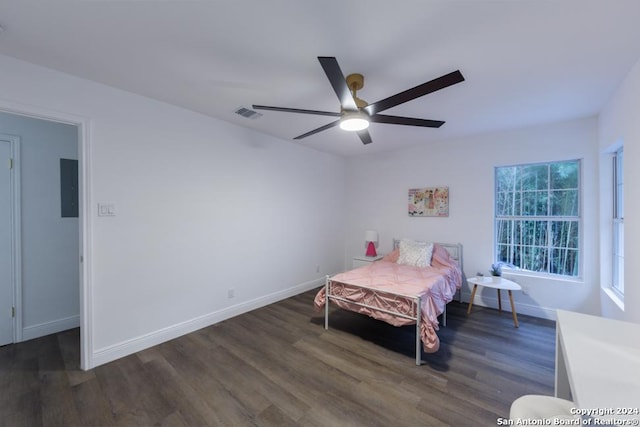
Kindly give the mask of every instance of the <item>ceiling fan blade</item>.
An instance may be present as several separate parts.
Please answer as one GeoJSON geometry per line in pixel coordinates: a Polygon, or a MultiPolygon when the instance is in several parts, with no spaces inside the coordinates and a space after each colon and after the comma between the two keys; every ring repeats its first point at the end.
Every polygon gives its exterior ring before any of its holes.
{"type": "Polygon", "coordinates": [[[336,117],[340,117],[342,113],[334,112],[330,112],[314,110],[301,109],[281,107],[270,106],[258,105],[252,105],[253,109],[263,110],[267,110],[283,112],[297,113],[319,115],[336,117]]]}
{"type": "Polygon", "coordinates": [[[372,143],[372,140],[368,130],[364,129],[366,130],[357,131],[357,133],[361,140],[364,145],[372,143]]]}
{"type": "Polygon", "coordinates": [[[378,114],[369,117],[370,122],[391,124],[406,125],[423,127],[438,128],[444,124],[444,121],[433,120],[414,118],[394,116],[378,114]]]}
{"type": "Polygon", "coordinates": [[[464,77],[459,70],[455,71],[397,94],[379,101],[371,104],[363,109],[371,116],[385,110],[425,95],[464,81],[464,77]]]}
{"type": "Polygon", "coordinates": [[[336,58],[334,57],[317,57],[338,98],[343,109],[357,111],[358,108],[350,90],[346,82],[346,79],[340,68],[336,58]]]}
{"type": "Polygon", "coordinates": [[[340,123],[340,119],[330,123],[313,130],[306,133],[293,138],[295,140],[299,140],[307,137],[320,132],[331,128],[336,126],[340,123]]]}

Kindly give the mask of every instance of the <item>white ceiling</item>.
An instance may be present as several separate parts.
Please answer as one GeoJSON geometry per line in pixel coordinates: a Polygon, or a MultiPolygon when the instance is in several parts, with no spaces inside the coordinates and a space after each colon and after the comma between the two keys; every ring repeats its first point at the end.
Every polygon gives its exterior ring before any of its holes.
{"type": "Polygon", "coordinates": [[[640,0],[424,0],[408,1],[364,0],[122,1],[0,0],[0,53],[141,94],[313,148],[346,156],[387,150],[467,135],[596,115],[640,56],[640,0]],[[440,129],[380,124],[371,124],[372,143],[364,147],[356,135],[333,128],[296,142],[292,138],[334,120],[327,117],[265,111],[260,119],[247,119],[234,114],[234,109],[259,104],[339,112],[339,102],[318,62],[316,56],[336,56],[344,73],[364,73],[366,86],[357,95],[371,103],[460,68],[466,81],[386,111],[390,114],[447,121],[440,129]]]}

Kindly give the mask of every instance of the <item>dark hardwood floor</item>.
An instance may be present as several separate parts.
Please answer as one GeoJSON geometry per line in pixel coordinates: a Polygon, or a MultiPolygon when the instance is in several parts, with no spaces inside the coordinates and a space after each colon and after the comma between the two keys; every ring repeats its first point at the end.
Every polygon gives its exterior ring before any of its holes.
{"type": "Polygon", "coordinates": [[[498,417],[507,417],[510,403],[523,394],[553,394],[555,322],[519,315],[520,329],[514,329],[510,313],[478,307],[467,318],[465,305],[453,302],[448,307],[448,327],[440,329],[441,347],[437,354],[423,354],[423,366],[414,363],[414,327],[397,328],[369,318],[333,308],[328,332],[323,329],[323,314],[312,309],[314,290],[262,308],[86,372],[79,370],[79,330],[72,330],[15,345],[0,347],[0,426],[140,426],[144,425],[203,426],[211,425],[230,426],[258,425],[281,426],[495,426],[498,417]]]}

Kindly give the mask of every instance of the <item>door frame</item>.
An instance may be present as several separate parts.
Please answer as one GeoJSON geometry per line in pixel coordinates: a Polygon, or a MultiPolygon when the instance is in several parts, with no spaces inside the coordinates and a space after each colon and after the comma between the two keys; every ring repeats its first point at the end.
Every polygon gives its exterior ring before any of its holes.
{"type": "MultiPolygon", "coordinates": [[[[0,112],[73,125],[78,129],[78,173],[79,195],[79,272],[80,356],[80,369],[87,370],[94,367],[92,338],[93,334],[92,287],[91,276],[92,255],[91,182],[91,154],[90,150],[91,122],[90,118],[35,106],[21,104],[0,99],[0,112]]],[[[16,308],[16,331],[17,343],[22,337],[22,325],[21,316],[18,312],[22,313],[21,280],[15,284],[21,288],[16,291],[16,304],[20,303],[20,309],[16,308]]],[[[21,241],[16,248],[21,252],[21,241]]]]}
{"type": "Polygon", "coordinates": [[[12,304],[15,310],[12,322],[12,342],[14,343],[22,341],[22,318],[21,314],[22,310],[22,287],[21,232],[21,200],[20,179],[21,175],[20,170],[20,137],[15,135],[1,133],[0,138],[4,141],[8,141],[10,148],[10,154],[12,161],[12,170],[10,176],[10,205],[11,211],[10,215],[11,229],[11,274],[12,304]]]}

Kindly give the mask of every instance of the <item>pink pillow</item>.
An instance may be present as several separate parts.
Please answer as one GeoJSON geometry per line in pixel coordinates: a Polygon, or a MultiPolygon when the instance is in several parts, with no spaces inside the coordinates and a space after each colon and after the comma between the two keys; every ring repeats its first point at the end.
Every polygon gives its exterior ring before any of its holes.
{"type": "Polygon", "coordinates": [[[432,256],[432,265],[434,264],[438,266],[451,266],[454,261],[451,257],[448,251],[443,247],[435,243],[432,256]]]}
{"type": "Polygon", "coordinates": [[[386,255],[382,258],[382,261],[384,261],[396,263],[399,257],[399,248],[395,249],[386,255]]]}

